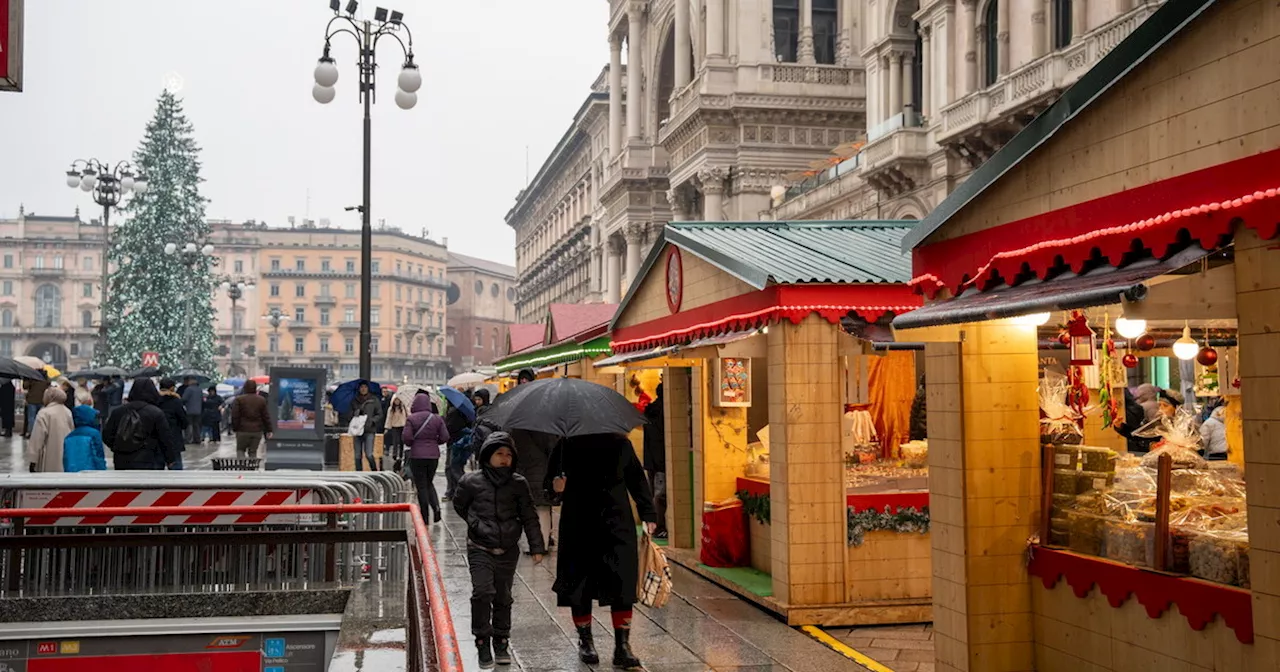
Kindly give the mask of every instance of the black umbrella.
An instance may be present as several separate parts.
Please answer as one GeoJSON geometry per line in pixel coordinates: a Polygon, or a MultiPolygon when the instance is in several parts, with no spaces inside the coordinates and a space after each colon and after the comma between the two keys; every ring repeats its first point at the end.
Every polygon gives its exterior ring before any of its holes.
{"type": "Polygon", "coordinates": [[[0,357],[0,378],[16,378],[28,380],[46,380],[47,378],[44,373],[15,360],[9,357],[0,357]]]}
{"type": "Polygon", "coordinates": [[[128,372],[126,377],[133,379],[143,377],[150,378],[160,376],[160,369],[157,367],[143,367],[138,369],[128,372]]]}
{"type": "Polygon", "coordinates": [[[518,429],[568,437],[597,434],[624,434],[647,422],[642,414],[624,397],[612,389],[598,384],[570,378],[554,378],[525,383],[497,397],[491,409],[480,417],[508,430],[518,429]]]}
{"type": "Polygon", "coordinates": [[[106,365],[108,366],[101,366],[91,370],[94,375],[101,378],[117,376],[122,377],[129,375],[129,372],[119,367],[106,365]]]}
{"type": "Polygon", "coordinates": [[[102,377],[93,370],[89,369],[85,369],[67,375],[66,377],[72,380],[83,380],[100,378],[102,377]]]}
{"type": "Polygon", "coordinates": [[[182,381],[188,378],[195,378],[198,384],[203,385],[211,381],[210,376],[193,369],[182,369],[171,374],[173,380],[182,381]]]}

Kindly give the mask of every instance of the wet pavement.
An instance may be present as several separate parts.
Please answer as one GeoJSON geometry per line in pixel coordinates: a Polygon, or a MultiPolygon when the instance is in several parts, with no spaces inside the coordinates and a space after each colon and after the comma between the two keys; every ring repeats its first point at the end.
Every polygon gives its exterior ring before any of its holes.
{"type": "MultiPolygon", "coordinates": [[[[869,669],[824,646],[799,630],[788,627],[766,612],[682,568],[673,565],[674,593],[668,605],[658,610],[637,606],[633,620],[632,647],[650,672],[861,672],[869,669]]],[[[595,626],[597,646],[605,663],[594,668],[577,662],[576,639],[567,611],[556,607],[553,591],[555,552],[541,565],[533,565],[531,558],[522,556],[516,579],[512,645],[514,664],[505,669],[523,672],[546,672],[613,669],[608,663],[611,657],[612,634],[608,609],[597,609],[595,626]]],[[[397,672],[404,669],[404,630],[394,626],[403,609],[403,594],[393,589],[381,595],[359,596],[368,609],[375,609],[387,619],[338,648],[330,672],[397,672]]],[[[478,670],[469,619],[470,586],[465,551],[465,523],[446,505],[443,524],[431,525],[431,537],[439,558],[467,672],[478,670]]],[[[235,457],[234,442],[227,436],[221,443],[188,446],[183,458],[188,469],[210,469],[213,457],[235,457]]],[[[0,473],[25,472],[24,441],[16,436],[11,439],[0,438],[0,473]]],[[[898,672],[926,672],[927,667],[905,665],[921,654],[916,651],[887,666],[898,672]]],[[[849,629],[831,633],[852,643],[849,629]]],[[[881,637],[882,643],[902,638],[881,637]]],[[[443,476],[437,488],[443,492],[443,476]]]]}
{"type": "Polygon", "coordinates": [[[908,625],[826,629],[828,634],[860,653],[897,672],[934,672],[935,668],[933,627],[930,623],[908,625]]]}

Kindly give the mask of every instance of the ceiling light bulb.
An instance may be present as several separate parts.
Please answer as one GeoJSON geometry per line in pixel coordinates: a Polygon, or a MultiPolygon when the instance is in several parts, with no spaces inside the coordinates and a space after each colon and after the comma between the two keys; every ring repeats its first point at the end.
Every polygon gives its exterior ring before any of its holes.
{"type": "Polygon", "coordinates": [[[1195,358],[1199,351],[1200,347],[1198,343],[1192,338],[1188,324],[1184,325],[1183,335],[1173,345],[1174,356],[1181,360],[1190,360],[1195,358]]]}
{"type": "Polygon", "coordinates": [[[1047,312],[1023,315],[1013,318],[1013,322],[1018,325],[1039,327],[1048,323],[1051,318],[1051,313],[1047,312]]]}
{"type": "Polygon", "coordinates": [[[1140,319],[1130,319],[1121,317],[1117,319],[1115,323],[1116,332],[1122,337],[1126,339],[1135,339],[1147,331],[1147,321],[1140,319]]]}

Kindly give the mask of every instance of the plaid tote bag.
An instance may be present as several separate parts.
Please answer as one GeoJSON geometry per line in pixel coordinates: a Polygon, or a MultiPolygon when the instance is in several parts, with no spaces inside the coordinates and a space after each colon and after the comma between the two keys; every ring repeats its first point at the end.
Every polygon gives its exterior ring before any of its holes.
{"type": "Polygon", "coordinates": [[[640,579],[638,583],[637,598],[640,603],[648,607],[660,608],[666,605],[672,592],[672,583],[670,566],[661,548],[657,546],[646,532],[642,537],[639,551],[640,557],[640,579]]]}

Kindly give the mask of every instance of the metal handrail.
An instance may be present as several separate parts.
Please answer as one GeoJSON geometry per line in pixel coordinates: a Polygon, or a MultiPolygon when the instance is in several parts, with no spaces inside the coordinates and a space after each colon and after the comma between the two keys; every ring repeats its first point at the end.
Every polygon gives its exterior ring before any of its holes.
{"type": "MultiPolygon", "coordinates": [[[[416,549],[423,565],[423,581],[430,610],[431,629],[433,634],[436,669],[440,672],[463,672],[461,656],[438,563],[419,507],[413,503],[389,503],[383,504],[278,505],[274,506],[200,506],[200,514],[216,516],[258,514],[269,511],[275,514],[343,514],[408,512],[413,525],[416,549]]],[[[0,517],[14,519],[84,516],[168,516],[187,515],[192,512],[192,507],[94,507],[74,508],[0,509],[0,517]]]]}

